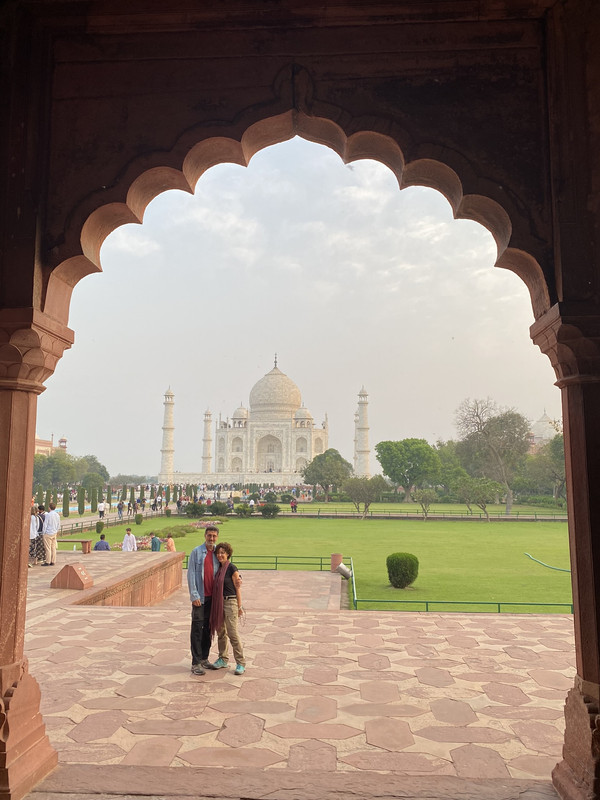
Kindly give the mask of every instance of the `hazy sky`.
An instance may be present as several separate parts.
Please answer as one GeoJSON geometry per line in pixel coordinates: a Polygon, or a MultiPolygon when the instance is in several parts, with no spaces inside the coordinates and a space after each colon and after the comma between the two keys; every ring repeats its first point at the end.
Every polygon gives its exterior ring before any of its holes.
{"type": "Polygon", "coordinates": [[[412,188],[400,192],[394,174],[373,160],[345,166],[332,150],[298,139],[258,152],[248,168],[227,164],[212,168],[199,180],[194,197],[182,192],[165,192],[148,207],[143,225],[126,225],[108,237],[101,254],[104,272],[84,279],[73,292],[69,324],[76,334],[75,345],[64,356],[39,400],[37,432],[42,438],[65,435],[72,455],[95,454],[111,473],[157,474],[160,466],[164,392],[169,386],[175,394],[175,469],[200,471],[204,410],[229,417],[240,403],[247,406],[251,387],[272,368],[275,351],[280,369],[296,382],[317,425],[329,414],[330,444],[352,462],[355,408],[362,384],[368,390],[371,447],[381,440],[420,437],[431,442],[455,437],[454,412],[463,398],[492,398],[501,405],[514,407],[534,422],[546,410],[551,418],[560,418],[560,397],[548,359],[530,342],[528,330],[533,319],[527,287],[512,273],[494,267],[495,245],[488,231],[476,223],[453,219],[448,201],[432,189],[412,188]]]}

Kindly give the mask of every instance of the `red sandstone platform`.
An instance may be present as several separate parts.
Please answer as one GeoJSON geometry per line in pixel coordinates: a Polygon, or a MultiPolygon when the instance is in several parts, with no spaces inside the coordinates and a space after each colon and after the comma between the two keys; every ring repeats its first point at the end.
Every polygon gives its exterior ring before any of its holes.
{"type": "MultiPolygon", "coordinates": [[[[430,797],[529,798],[556,797],[548,778],[562,751],[564,697],[574,678],[572,618],[558,615],[473,615],[339,610],[342,580],[331,573],[244,572],[244,604],[248,614],[242,633],[248,665],[242,678],[225,669],[199,677],[189,675],[189,600],[183,588],[162,605],[146,608],[70,606],[75,591],[48,589],[54,569],[30,569],[27,640],[31,669],[43,689],[42,709],[50,740],[59,753],[59,768],[35,791],[36,800],[124,795],[238,798],[430,797]]],[[[85,557],[86,568],[97,581],[118,579],[136,563],[145,566],[153,554],[95,553],[85,557]]],[[[59,563],[81,560],[81,554],[59,553],[59,563]]]]}

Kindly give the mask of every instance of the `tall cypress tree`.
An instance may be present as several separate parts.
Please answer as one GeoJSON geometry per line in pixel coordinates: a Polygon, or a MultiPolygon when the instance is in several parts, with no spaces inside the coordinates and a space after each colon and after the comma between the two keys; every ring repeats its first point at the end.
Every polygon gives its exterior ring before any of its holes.
{"type": "Polygon", "coordinates": [[[151,486],[150,494],[150,498],[152,501],[155,497],[155,490],[154,485],[151,486]]]}
{"type": "Polygon", "coordinates": [[[52,501],[56,507],[57,505],[58,507],[58,491],[55,487],[52,492],[52,501]]]}
{"type": "Polygon", "coordinates": [[[90,500],[91,512],[95,514],[97,510],[98,498],[98,492],[96,487],[92,487],[90,496],[90,500]]]}
{"type": "Polygon", "coordinates": [[[130,501],[132,505],[132,507],[135,502],[135,487],[133,486],[131,486],[130,491],[130,501]]]}
{"type": "Polygon", "coordinates": [[[49,509],[50,504],[52,501],[52,494],[51,489],[47,489],[45,495],[45,502],[44,500],[46,511],[50,510],[49,509]]]}
{"type": "Polygon", "coordinates": [[[70,505],[69,507],[70,499],[70,493],[69,489],[66,485],[63,490],[63,494],[62,511],[63,518],[69,517],[70,511],[70,505]]]}
{"type": "Polygon", "coordinates": [[[126,502],[127,500],[128,489],[127,484],[124,484],[122,488],[121,495],[120,499],[122,500],[120,501],[126,502]]]}
{"type": "Polygon", "coordinates": [[[84,514],[85,510],[85,489],[83,486],[79,486],[77,491],[78,513],[80,516],[84,514]]]}
{"type": "Polygon", "coordinates": [[[44,491],[42,485],[38,485],[36,499],[36,503],[38,506],[44,504],[44,491]]]}
{"type": "Polygon", "coordinates": [[[140,500],[144,500],[145,498],[145,486],[142,484],[140,487],[140,500]]]}
{"type": "Polygon", "coordinates": [[[99,488],[98,491],[98,502],[103,502],[104,500],[104,496],[102,488],[99,488]]]}
{"type": "Polygon", "coordinates": [[[178,499],[178,489],[177,485],[175,485],[173,491],[173,502],[176,503],[178,499]]]}
{"type": "Polygon", "coordinates": [[[166,490],[165,500],[167,505],[170,503],[171,499],[171,489],[170,485],[167,485],[166,490]]]}
{"type": "Polygon", "coordinates": [[[106,497],[106,501],[108,505],[108,511],[110,512],[112,504],[112,487],[109,485],[107,488],[106,497]]]}

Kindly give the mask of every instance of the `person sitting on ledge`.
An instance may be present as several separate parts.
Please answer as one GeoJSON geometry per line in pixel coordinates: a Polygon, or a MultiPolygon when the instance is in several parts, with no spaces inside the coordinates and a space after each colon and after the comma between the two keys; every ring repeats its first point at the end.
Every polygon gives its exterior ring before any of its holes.
{"type": "Polygon", "coordinates": [[[105,534],[101,534],[100,539],[94,546],[94,551],[110,551],[110,547],[109,543],[105,541],[105,534]]]}

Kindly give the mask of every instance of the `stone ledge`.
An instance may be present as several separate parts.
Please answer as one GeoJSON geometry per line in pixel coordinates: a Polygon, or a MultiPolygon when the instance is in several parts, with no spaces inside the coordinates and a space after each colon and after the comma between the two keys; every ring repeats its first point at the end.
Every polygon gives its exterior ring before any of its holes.
{"type": "Polygon", "coordinates": [[[164,600],[180,589],[182,582],[182,564],[186,553],[148,554],[148,564],[143,564],[136,560],[124,577],[111,581],[110,579],[90,589],[79,592],[70,604],[74,605],[115,606],[152,606],[164,600]]]}
{"type": "Polygon", "coordinates": [[[60,797],[64,800],[71,794],[79,798],[90,796],[127,796],[217,798],[221,800],[260,800],[267,797],[271,800],[315,800],[317,786],[319,800],[347,800],[349,795],[366,800],[373,798],[421,798],[427,800],[431,798],[487,800],[557,800],[557,795],[549,781],[509,779],[473,780],[450,777],[413,777],[380,773],[383,780],[374,782],[374,774],[312,771],[308,781],[306,772],[282,769],[171,767],[142,767],[112,764],[110,768],[93,765],[65,765],[58,768],[32,792],[33,800],[53,800],[60,797]]]}

